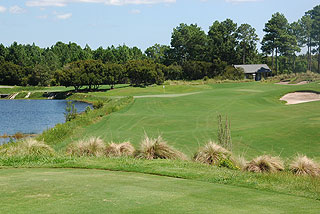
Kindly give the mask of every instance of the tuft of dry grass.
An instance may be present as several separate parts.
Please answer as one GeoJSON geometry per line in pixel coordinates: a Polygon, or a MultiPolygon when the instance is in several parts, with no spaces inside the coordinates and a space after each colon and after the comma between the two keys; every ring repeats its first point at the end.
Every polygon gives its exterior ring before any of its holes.
{"type": "Polygon", "coordinates": [[[187,160],[187,159],[186,155],[170,146],[163,140],[161,136],[157,136],[159,137],[154,139],[150,138],[146,135],[142,142],[141,142],[139,150],[137,151],[135,156],[138,158],[149,159],[149,160],[156,159],[164,159],[183,160],[187,160]]]}
{"type": "Polygon", "coordinates": [[[268,172],[272,173],[285,170],[284,169],[284,164],[280,157],[273,157],[268,155],[265,155],[257,157],[251,161],[245,166],[245,170],[247,171],[259,173],[264,172],[268,172]]]}
{"type": "Polygon", "coordinates": [[[231,152],[219,145],[211,141],[204,146],[205,147],[200,148],[194,156],[194,160],[198,162],[207,164],[212,165],[219,165],[222,160],[225,160],[230,159],[231,155],[231,152]]]}
{"type": "Polygon", "coordinates": [[[320,176],[320,168],[319,164],[318,164],[311,159],[310,159],[306,156],[298,155],[291,163],[289,167],[289,168],[294,174],[299,175],[305,175],[316,176],[320,176]]]}
{"type": "Polygon", "coordinates": [[[69,146],[67,149],[67,154],[71,155],[80,156],[95,156],[99,157],[104,155],[106,148],[105,143],[100,138],[93,137],[89,139],[85,141],[86,140],[81,140],[75,143],[69,145],[69,146]]]}
{"type": "Polygon", "coordinates": [[[7,156],[52,156],[56,153],[55,152],[51,147],[43,142],[39,141],[35,141],[37,140],[31,138],[27,138],[19,142],[7,144],[1,149],[0,153],[7,156]]]}
{"type": "Polygon", "coordinates": [[[135,152],[135,148],[133,146],[130,142],[125,142],[123,143],[118,144],[114,143],[111,143],[106,147],[105,154],[110,157],[130,156],[133,156],[135,152]]]}
{"type": "Polygon", "coordinates": [[[248,163],[248,162],[245,158],[245,157],[240,155],[236,157],[232,157],[230,158],[234,161],[232,162],[235,162],[236,166],[242,170],[245,170],[246,166],[248,163]]]}

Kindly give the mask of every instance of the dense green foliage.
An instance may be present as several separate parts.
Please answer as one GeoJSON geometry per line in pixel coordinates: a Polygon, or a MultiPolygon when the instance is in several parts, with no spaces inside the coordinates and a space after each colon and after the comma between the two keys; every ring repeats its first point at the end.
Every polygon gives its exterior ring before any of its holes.
{"type": "Polygon", "coordinates": [[[320,38],[319,34],[320,6],[318,5],[309,11],[298,21],[289,23],[284,14],[278,13],[273,14],[271,18],[265,25],[265,34],[261,43],[263,54],[259,54],[257,50],[257,43],[259,39],[254,28],[248,24],[239,25],[229,18],[221,22],[215,20],[207,33],[196,24],[181,24],[173,29],[170,46],[156,44],[146,49],[144,53],[137,47],[131,48],[125,45],[116,47],[112,46],[104,49],[103,47],[93,50],[87,45],[83,48],[74,43],[66,44],[59,42],[49,48],[41,48],[35,45],[25,45],[14,43],[8,47],[0,44],[0,84],[9,85],[39,85],[43,86],[52,85],[73,86],[76,90],[85,85],[89,90],[98,88],[102,84],[108,84],[112,87],[119,83],[130,83],[134,85],[141,85],[160,84],[165,80],[174,80],[181,79],[192,80],[205,78],[224,78],[237,79],[241,77],[236,70],[233,74],[227,67],[237,64],[265,63],[271,65],[274,74],[301,72],[309,70],[320,72],[320,38]],[[307,54],[297,55],[305,45],[308,49],[307,54]]]}

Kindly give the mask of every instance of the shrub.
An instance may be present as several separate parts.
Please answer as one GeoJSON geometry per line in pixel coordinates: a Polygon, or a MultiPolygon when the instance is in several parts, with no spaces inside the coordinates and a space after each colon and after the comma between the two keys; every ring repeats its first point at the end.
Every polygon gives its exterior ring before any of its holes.
{"type": "Polygon", "coordinates": [[[68,101],[67,104],[65,111],[65,121],[67,122],[72,120],[76,118],[77,114],[77,110],[74,103],[73,105],[72,102],[73,101],[68,101]]]}
{"type": "Polygon", "coordinates": [[[264,156],[260,156],[254,159],[246,165],[245,170],[247,171],[260,173],[263,172],[270,172],[272,173],[285,170],[284,169],[284,166],[283,161],[279,158],[281,157],[274,157],[267,155],[262,155],[264,156]]]}
{"type": "Polygon", "coordinates": [[[93,137],[86,141],[82,140],[81,140],[77,142],[70,145],[69,146],[67,149],[67,154],[71,155],[80,156],[96,156],[98,157],[103,156],[105,151],[106,147],[103,141],[99,138],[98,138],[93,137]]]}
{"type": "Polygon", "coordinates": [[[100,100],[99,100],[93,104],[93,108],[95,109],[99,109],[103,107],[104,106],[104,102],[100,100]]]}
{"type": "Polygon", "coordinates": [[[43,142],[36,141],[35,139],[29,138],[18,142],[16,142],[10,143],[6,145],[0,150],[0,154],[6,155],[9,156],[53,156],[55,153],[53,149],[48,145],[47,145],[43,142]]]}
{"type": "Polygon", "coordinates": [[[138,158],[142,158],[151,160],[154,159],[176,159],[185,160],[187,159],[186,155],[179,151],[167,145],[167,143],[163,140],[161,136],[157,136],[159,137],[154,139],[150,138],[146,135],[140,145],[140,149],[137,151],[136,156],[138,158]]]}
{"type": "Polygon", "coordinates": [[[289,167],[291,171],[295,174],[300,175],[307,175],[316,176],[320,176],[320,166],[311,159],[305,156],[298,155],[292,162],[289,167]]]}
{"type": "Polygon", "coordinates": [[[221,167],[227,167],[232,169],[236,169],[237,168],[234,162],[231,158],[232,153],[221,146],[216,144],[216,143],[210,141],[210,142],[203,147],[199,149],[195,155],[194,156],[194,161],[211,165],[213,165],[221,167]]]}
{"type": "Polygon", "coordinates": [[[115,144],[117,143],[112,143],[107,146],[105,152],[107,156],[119,157],[122,156],[133,156],[135,151],[135,149],[130,142],[123,142],[125,143],[115,144]]]}

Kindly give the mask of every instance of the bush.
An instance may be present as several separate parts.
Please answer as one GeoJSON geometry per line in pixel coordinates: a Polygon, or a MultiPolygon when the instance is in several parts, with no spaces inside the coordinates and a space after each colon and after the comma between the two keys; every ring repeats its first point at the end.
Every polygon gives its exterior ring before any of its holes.
{"type": "Polygon", "coordinates": [[[95,156],[99,157],[104,155],[106,148],[106,147],[103,141],[99,138],[98,138],[93,137],[86,141],[84,141],[82,140],[72,144],[67,148],[67,154],[71,155],[80,156],[95,156]]]}
{"type": "Polygon", "coordinates": [[[243,69],[237,69],[232,66],[227,66],[225,69],[223,74],[221,74],[220,78],[222,79],[235,80],[239,80],[244,79],[244,73],[243,69]]]}
{"type": "Polygon", "coordinates": [[[35,139],[29,138],[19,142],[15,142],[4,145],[0,150],[0,154],[2,154],[8,156],[52,156],[55,154],[54,150],[43,142],[36,141],[35,139]]]}
{"type": "Polygon", "coordinates": [[[129,156],[133,156],[135,151],[135,149],[130,142],[123,142],[125,143],[115,144],[117,143],[112,143],[107,146],[105,151],[106,155],[112,157],[129,156]]]}
{"type": "Polygon", "coordinates": [[[149,160],[156,159],[172,159],[176,160],[177,159],[182,160],[186,160],[187,159],[186,155],[179,151],[167,145],[167,143],[163,140],[161,136],[157,136],[159,137],[155,139],[150,138],[146,135],[142,142],[141,141],[140,147],[135,156],[138,158],[149,159],[149,160]]]}
{"type": "Polygon", "coordinates": [[[133,60],[135,61],[130,61],[126,64],[126,68],[127,72],[130,82],[131,85],[138,86],[145,86],[155,84],[161,85],[164,81],[164,75],[162,70],[165,68],[162,65],[151,62],[153,61],[143,60],[133,60]]]}
{"type": "Polygon", "coordinates": [[[245,170],[247,171],[260,173],[263,172],[268,172],[272,173],[285,170],[284,169],[284,164],[280,157],[274,157],[267,155],[262,155],[264,156],[260,156],[254,159],[246,165],[245,170]]]}
{"type": "Polygon", "coordinates": [[[307,158],[309,157],[299,155],[293,160],[289,167],[291,171],[295,174],[300,175],[307,175],[316,176],[320,176],[320,166],[311,159],[307,158]]]}
{"type": "Polygon", "coordinates": [[[95,109],[99,109],[103,107],[104,106],[104,102],[100,100],[99,100],[93,104],[93,108],[95,109]]]}
{"type": "Polygon", "coordinates": [[[234,162],[231,158],[232,153],[221,146],[216,144],[215,143],[210,141],[210,142],[203,147],[198,150],[193,159],[197,162],[204,163],[209,165],[213,165],[221,167],[227,167],[232,169],[236,169],[237,168],[234,162]]]}
{"type": "Polygon", "coordinates": [[[72,120],[76,118],[77,116],[77,110],[74,103],[73,105],[72,102],[73,101],[68,101],[67,104],[65,111],[66,111],[65,114],[65,121],[67,122],[72,120]]]}
{"type": "Polygon", "coordinates": [[[213,64],[209,62],[199,61],[187,61],[182,65],[183,69],[183,77],[188,80],[194,80],[203,79],[205,76],[210,77],[214,77],[213,66],[213,64]]]}

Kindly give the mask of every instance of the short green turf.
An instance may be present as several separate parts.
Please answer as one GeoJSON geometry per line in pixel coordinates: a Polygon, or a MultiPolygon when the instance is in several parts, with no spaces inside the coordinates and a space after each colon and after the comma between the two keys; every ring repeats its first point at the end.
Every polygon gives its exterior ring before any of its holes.
{"type": "MultiPolygon", "coordinates": [[[[252,83],[230,83],[194,86],[166,86],[168,93],[185,93],[198,91],[199,93],[187,96],[167,98],[143,98],[135,99],[134,104],[120,111],[103,118],[100,122],[87,127],[72,139],[86,138],[92,136],[100,136],[108,142],[112,141],[119,142],[129,140],[137,147],[145,133],[153,137],[160,135],[172,145],[190,155],[194,153],[200,145],[205,144],[208,140],[217,140],[217,114],[228,115],[231,122],[231,128],[234,153],[243,154],[249,158],[266,153],[286,157],[292,157],[298,153],[319,159],[320,140],[320,102],[313,102],[294,105],[287,105],[278,99],[287,93],[302,90],[320,91],[320,85],[316,83],[304,85],[279,85],[267,83],[250,82],[252,83]]],[[[143,88],[122,88],[100,93],[101,96],[145,95],[148,89],[151,94],[161,94],[162,86],[143,88]]]]}
{"type": "Polygon", "coordinates": [[[230,213],[318,213],[320,206],[319,201],[298,197],[275,193],[225,185],[157,176],[123,172],[114,172],[99,170],[61,169],[0,169],[0,176],[0,213],[20,214],[27,213],[62,213],[66,214],[71,213],[142,213],[230,213]]]}

